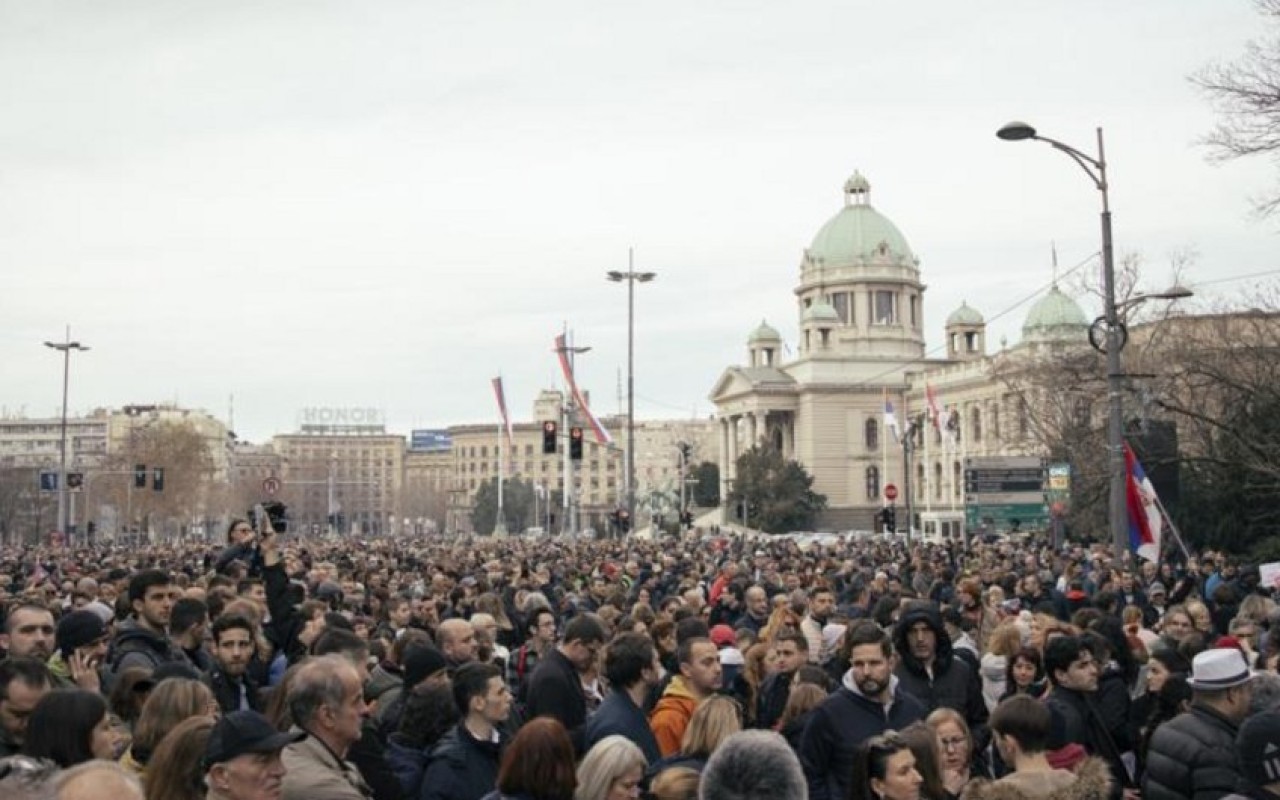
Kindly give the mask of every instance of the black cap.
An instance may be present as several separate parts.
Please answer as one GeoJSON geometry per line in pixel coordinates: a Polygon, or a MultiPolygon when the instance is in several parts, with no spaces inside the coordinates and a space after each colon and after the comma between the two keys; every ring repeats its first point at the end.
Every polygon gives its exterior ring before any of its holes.
{"type": "Polygon", "coordinates": [[[1237,738],[1237,746],[1241,771],[1246,780],[1258,787],[1280,782],[1280,713],[1272,711],[1261,713],[1249,718],[1241,725],[1237,738]]]}
{"type": "Polygon", "coordinates": [[[284,733],[277,731],[262,714],[251,710],[237,710],[220,718],[212,730],[206,748],[203,765],[207,769],[216,764],[226,762],[244,754],[270,753],[281,749],[306,737],[306,733],[301,731],[284,733]]]}
{"type": "Polygon", "coordinates": [[[64,616],[57,625],[55,639],[57,648],[64,658],[68,657],[78,648],[92,644],[107,637],[108,631],[101,618],[95,612],[84,610],[76,610],[64,616]]]}
{"type": "Polygon", "coordinates": [[[447,662],[440,650],[429,644],[415,645],[409,647],[404,659],[403,670],[403,683],[406,688],[411,688],[415,687],[428,677],[446,668],[447,662]]]}

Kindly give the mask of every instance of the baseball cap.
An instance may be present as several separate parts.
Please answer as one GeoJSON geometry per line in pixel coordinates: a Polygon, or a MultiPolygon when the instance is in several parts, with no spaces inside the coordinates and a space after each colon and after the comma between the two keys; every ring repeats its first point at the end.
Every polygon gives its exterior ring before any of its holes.
{"type": "Polygon", "coordinates": [[[725,624],[719,624],[712,627],[710,631],[710,637],[717,647],[722,647],[733,646],[736,642],[736,636],[733,628],[725,624]]]}
{"type": "Polygon", "coordinates": [[[1280,712],[1270,711],[1252,716],[1241,725],[1237,738],[1237,747],[1242,775],[1249,783],[1260,787],[1276,782],[1280,777],[1280,712]]]}
{"type": "Polygon", "coordinates": [[[216,764],[226,762],[242,755],[274,752],[303,739],[307,734],[301,731],[283,733],[276,730],[262,714],[251,710],[237,710],[220,718],[214,726],[207,744],[203,763],[206,769],[216,764]]]}

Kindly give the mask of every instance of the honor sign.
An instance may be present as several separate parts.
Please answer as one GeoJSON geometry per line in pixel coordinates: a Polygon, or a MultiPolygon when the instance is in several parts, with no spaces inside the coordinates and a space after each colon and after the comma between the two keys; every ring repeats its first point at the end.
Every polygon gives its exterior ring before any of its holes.
{"type": "Polygon", "coordinates": [[[312,407],[302,409],[299,413],[299,429],[302,434],[341,434],[345,435],[358,434],[385,434],[384,416],[381,410],[372,408],[354,407],[348,408],[312,407]]]}

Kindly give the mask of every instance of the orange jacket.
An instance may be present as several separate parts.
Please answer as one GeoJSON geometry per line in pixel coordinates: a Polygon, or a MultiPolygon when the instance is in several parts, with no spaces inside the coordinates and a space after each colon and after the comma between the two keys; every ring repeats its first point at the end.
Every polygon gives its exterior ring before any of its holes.
{"type": "Polygon", "coordinates": [[[649,723],[663,757],[672,755],[680,751],[682,739],[691,717],[700,702],[688,689],[682,675],[676,675],[671,681],[649,716],[649,723]]]}

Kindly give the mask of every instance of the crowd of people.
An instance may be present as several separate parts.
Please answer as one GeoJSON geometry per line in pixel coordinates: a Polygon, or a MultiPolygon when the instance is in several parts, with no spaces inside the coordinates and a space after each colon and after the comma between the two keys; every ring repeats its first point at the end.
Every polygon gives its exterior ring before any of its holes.
{"type": "Polygon", "coordinates": [[[572,800],[780,798],[882,800],[1280,797],[1280,613],[1257,569],[1212,552],[1178,563],[1116,562],[1104,548],[1074,544],[1058,550],[1036,540],[928,544],[878,540],[811,542],[691,532],[682,539],[573,540],[508,538],[344,541],[291,540],[237,519],[223,543],[0,550],[0,597],[5,609],[0,643],[0,798],[137,800],[572,800]]]}

